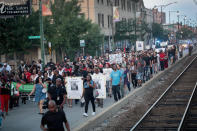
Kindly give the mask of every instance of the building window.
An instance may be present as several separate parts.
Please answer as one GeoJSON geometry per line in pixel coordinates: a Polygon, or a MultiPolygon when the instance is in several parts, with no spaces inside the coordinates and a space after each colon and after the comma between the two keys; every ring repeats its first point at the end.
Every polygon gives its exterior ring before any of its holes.
{"type": "Polygon", "coordinates": [[[112,16],[108,15],[108,28],[110,28],[112,24],[112,16]]]}
{"type": "Polygon", "coordinates": [[[102,5],[103,4],[103,0],[101,0],[102,5]]]}
{"type": "Polygon", "coordinates": [[[110,0],[107,0],[107,6],[110,6],[110,0]]]}
{"type": "Polygon", "coordinates": [[[100,27],[101,23],[101,14],[98,14],[98,24],[100,27]]]}
{"type": "Polygon", "coordinates": [[[119,6],[119,0],[115,0],[115,6],[119,6]]]}
{"type": "Polygon", "coordinates": [[[131,1],[129,0],[127,0],[127,9],[130,13],[131,11],[131,1]]]}
{"type": "Polygon", "coordinates": [[[102,14],[102,27],[104,27],[104,14],[102,14]]]}
{"type": "Polygon", "coordinates": [[[104,27],[104,14],[102,14],[98,13],[98,25],[102,27],[104,27]]]}
{"type": "Polygon", "coordinates": [[[126,18],[122,18],[122,21],[126,22],[126,18]]]}
{"type": "Polygon", "coordinates": [[[125,0],[121,0],[121,6],[122,10],[125,10],[125,0]]]}

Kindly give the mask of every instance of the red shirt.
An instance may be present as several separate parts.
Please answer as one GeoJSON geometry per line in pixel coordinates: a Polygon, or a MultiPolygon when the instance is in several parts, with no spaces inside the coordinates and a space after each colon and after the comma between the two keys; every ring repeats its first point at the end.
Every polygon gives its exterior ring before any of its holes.
{"type": "Polygon", "coordinates": [[[65,70],[64,68],[65,72],[70,72],[71,73],[72,72],[72,68],[65,68],[65,70]]]}
{"type": "Polygon", "coordinates": [[[31,80],[31,73],[27,72],[25,74],[26,76],[26,80],[27,78],[28,84],[31,80]]]}
{"type": "Polygon", "coordinates": [[[165,53],[161,53],[159,54],[160,56],[160,61],[164,61],[165,55],[166,57],[165,53]]]}

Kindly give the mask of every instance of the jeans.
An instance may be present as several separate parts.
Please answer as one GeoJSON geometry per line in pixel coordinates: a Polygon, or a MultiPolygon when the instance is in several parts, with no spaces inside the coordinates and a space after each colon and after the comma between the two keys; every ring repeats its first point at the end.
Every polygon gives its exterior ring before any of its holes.
{"type": "Polygon", "coordinates": [[[118,99],[120,100],[121,99],[120,90],[120,86],[118,85],[112,85],[112,89],[114,97],[114,100],[117,101],[118,101],[118,99]],[[117,97],[118,94],[118,98],[117,97]]]}
{"type": "Polygon", "coordinates": [[[124,89],[124,85],[125,84],[121,83],[120,88],[121,93],[121,97],[124,97],[125,93],[124,89]]]}
{"type": "Polygon", "coordinates": [[[164,69],[164,61],[160,61],[161,71],[165,70],[164,69]]]}
{"type": "Polygon", "coordinates": [[[132,73],[132,83],[134,88],[138,86],[137,85],[136,73],[132,73]]]}
{"type": "Polygon", "coordinates": [[[150,79],[150,66],[145,66],[144,69],[144,76],[143,80],[146,81],[150,79]]]}

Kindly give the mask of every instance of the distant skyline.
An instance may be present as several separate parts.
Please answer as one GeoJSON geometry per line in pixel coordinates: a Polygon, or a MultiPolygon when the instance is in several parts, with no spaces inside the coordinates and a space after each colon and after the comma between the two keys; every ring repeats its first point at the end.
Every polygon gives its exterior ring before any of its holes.
{"type": "MultiPolygon", "coordinates": [[[[151,9],[156,5],[165,5],[169,3],[177,2],[177,3],[170,5],[163,9],[163,12],[166,12],[166,23],[169,23],[169,11],[177,11],[181,12],[178,14],[182,15],[186,15],[188,17],[186,18],[192,19],[192,23],[197,23],[197,0],[144,0],[144,4],[146,8],[151,8],[151,9]]],[[[171,23],[176,23],[178,21],[177,14],[175,13],[170,13],[171,15],[171,23]]],[[[180,21],[184,22],[183,21],[183,16],[180,16],[180,21]]],[[[161,9],[159,6],[159,11],[161,11],[161,9]]]]}

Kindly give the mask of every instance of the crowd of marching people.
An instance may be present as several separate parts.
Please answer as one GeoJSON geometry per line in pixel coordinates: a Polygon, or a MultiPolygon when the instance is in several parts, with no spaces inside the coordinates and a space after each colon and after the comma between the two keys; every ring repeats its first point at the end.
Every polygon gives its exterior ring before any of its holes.
{"type": "MultiPolygon", "coordinates": [[[[70,108],[72,108],[74,102],[76,104],[80,103],[82,107],[85,105],[85,112],[83,115],[87,117],[88,107],[89,102],[92,102],[93,111],[92,115],[95,115],[96,109],[96,104],[103,109],[104,99],[95,99],[94,94],[95,83],[92,79],[92,76],[98,74],[103,74],[105,69],[110,69],[111,71],[110,75],[106,79],[106,85],[107,97],[111,98],[112,96],[115,102],[119,100],[127,94],[133,88],[139,88],[144,83],[153,77],[153,75],[168,68],[168,66],[176,62],[176,60],[182,56],[183,48],[179,49],[179,56],[178,58],[177,48],[178,47],[174,46],[169,49],[162,50],[158,53],[151,49],[150,50],[134,52],[135,51],[127,52],[116,51],[122,54],[122,63],[109,63],[109,54],[107,53],[101,57],[93,57],[88,55],[84,57],[83,56],[76,58],[72,63],[69,58],[65,56],[64,60],[60,63],[53,63],[52,58],[43,68],[42,64],[42,60],[38,60],[38,62],[34,61],[30,64],[28,64],[23,61],[20,62],[20,65],[17,70],[13,70],[6,64],[0,64],[0,89],[1,111],[8,115],[8,108],[12,109],[12,108],[20,106],[20,99],[22,104],[26,104],[29,97],[33,95],[35,98],[35,102],[38,103],[39,110],[39,114],[44,114],[43,110],[43,106],[46,104],[46,100],[54,100],[57,107],[63,109],[65,104],[70,108]],[[67,99],[67,95],[66,82],[65,78],[70,76],[74,77],[79,76],[83,77],[83,89],[84,87],[83,95],[85,102],[78,100],[67,99]],[[18,88],[12,88],[11,85],[12,81],[17,83],[16,87],[22,84],[26,84],[30,83],[35,85],[34,86],[31,92],[24,94],[20,92],[18,88]]],[[[51,102],[53,105],[55,104],[51,102]]]]}

